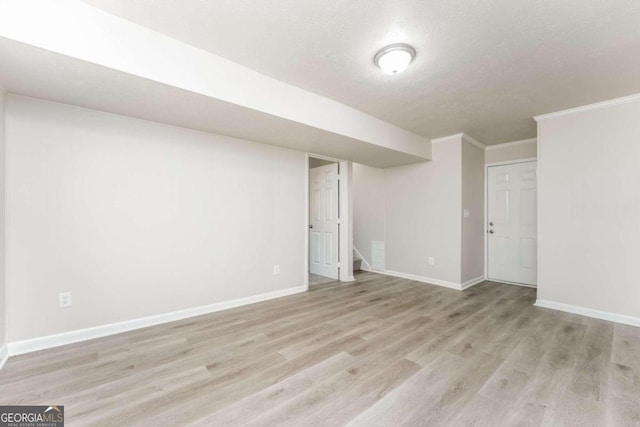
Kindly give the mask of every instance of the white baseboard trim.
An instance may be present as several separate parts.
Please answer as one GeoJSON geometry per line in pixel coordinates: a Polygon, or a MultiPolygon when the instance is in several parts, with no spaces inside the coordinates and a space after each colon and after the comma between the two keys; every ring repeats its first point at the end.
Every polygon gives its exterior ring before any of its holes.
{"type": "Polygon", "coordinates": [[[525,284],[521,283],[513,282],[488,278],[486,280],[496,283],[499,283],[511,285],[524,287],[536,289],[538,287],[535,285],[525,284]]]}
{"type": "Polygon", "coordinates": [[[1,348],[0,346],[0,370],[4,366],[7,361],[9,357],[8,347],[5,343],[1,348]]]}
{"type": "Polygon", "coordinates": [[[365,270],[375,273],[401,278],[403,278],[415,281],[444,287],[457,290],[462,290],[461,285],[457,283],[416,275],[400,272],[389,270],[380,271],[376,270],[365,270]]]}
{"type": "Polygon", "coordinates": [[[102,337],[130,331],[147,327],[220,311],[295,294],[308,291],[305,285],[253,296],[202,306],[136,319],[99,326],[14,342],[7,344],[9,356],[18,355],[102,337]]]}
{"type": "Polygon", "coordinates": [[[381,271],[375,270],[368,268],[367,269],[363,268],[365,271],[387,275],[395,277],[403,278],[420,282],[444,287],[457,290],[463,290],[482,282],[486,280],[485,276],[479,276],[460,284],[453,282],[406,273],[389,270],[381,271]]]}
{"type": "Polygon", "coordinates": [[[483,276],[479,276],[473,279],[467,281],[461,284],[461,289],[464,290],[482,282],[486,280],[484,274],[483,276]]]}
{"type": "Polygon", "coordinates": [[[588,308],[561,303],[547,300],[537,299],[534,305],[538,307],[552,309],[585,316],[614,322],[633,326],[640,327],[640,318],[631,316],[596,310],[588,308]]]}

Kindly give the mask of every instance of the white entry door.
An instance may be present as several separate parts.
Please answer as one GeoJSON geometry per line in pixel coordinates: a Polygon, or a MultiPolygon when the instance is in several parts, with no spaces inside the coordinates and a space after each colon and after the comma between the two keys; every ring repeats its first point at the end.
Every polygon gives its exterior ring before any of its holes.
{"type": "Polygon", "coordinates": [[[487,214],[488,250],[488,279],[511,282],[536,286],[537,262],[537,196],[536,161],[488,167],[488,210],[487,214]]]}
{"type": "Polygon", "coordinates": [[[338,214],[339,210],[338,199],[338,163],[327,165],[310,169],[310,233],[309,240],[310,244],[309,253],[310,257],[309,268],[311,273],[338,280],[338,214]]]}

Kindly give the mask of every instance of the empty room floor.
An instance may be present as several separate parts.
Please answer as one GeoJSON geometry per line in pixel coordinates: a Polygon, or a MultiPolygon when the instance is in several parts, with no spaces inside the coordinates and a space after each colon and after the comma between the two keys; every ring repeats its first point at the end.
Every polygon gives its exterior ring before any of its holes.
{"type": "Polygon", "coordinates": [[[543,425],[618,426],[640,424],[640,329],[532,306],[536,290],[486,281],[463,292],[370,273],[360,273],[355,283],[316,288],[310,292],[82,343],[11,358],[0,372],[0,404],[64,404],[67,425],[257,425],[364,425],[543,425]]]}
{"type": "Polygon", "coordinates": [[[336,282],[340,284],[339,280],[338,282],[334,279],[329,278],[309,273],[309,287],[322,286],[336,282]]]}

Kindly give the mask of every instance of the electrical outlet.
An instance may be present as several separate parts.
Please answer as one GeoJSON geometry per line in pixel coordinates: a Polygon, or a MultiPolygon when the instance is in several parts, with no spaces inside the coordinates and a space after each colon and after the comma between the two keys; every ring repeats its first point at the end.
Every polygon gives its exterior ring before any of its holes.
{"type": "Polygon", "coordinates": [[[280,273],[280,266],[278,265],[274,265],[273,268],[273,274],[275,275],[279,275],[280,273]]]}
{"type": "Polygon", "coordinates": [[[59,294],[59,307],[68,307],[72,306],[72,297],[71,292],[63,292],[59,294]]]}
{"type": "Polygon", "coordinates": [[[469,209],[464,209],[463,212],[463,217],[465,218],[469,218],[470,214],[470,213],[469,209]]]}
{"type": "Polygon", "coordinates": [[[428,260],[428,264],[431,265],[435,265],[435,261],[434,257],[429,257],[428,260]]]}

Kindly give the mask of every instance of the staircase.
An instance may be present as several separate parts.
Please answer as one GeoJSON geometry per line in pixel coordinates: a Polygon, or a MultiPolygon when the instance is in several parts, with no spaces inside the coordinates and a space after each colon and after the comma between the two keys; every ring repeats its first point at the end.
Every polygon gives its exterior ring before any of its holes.
{"type": "Polygon", "coordinates": [[[359,271],[361,270],[362,260],[362,259],[358,257],[354,250],[353,257],[353,270],[354,272],[359,271]]]}

